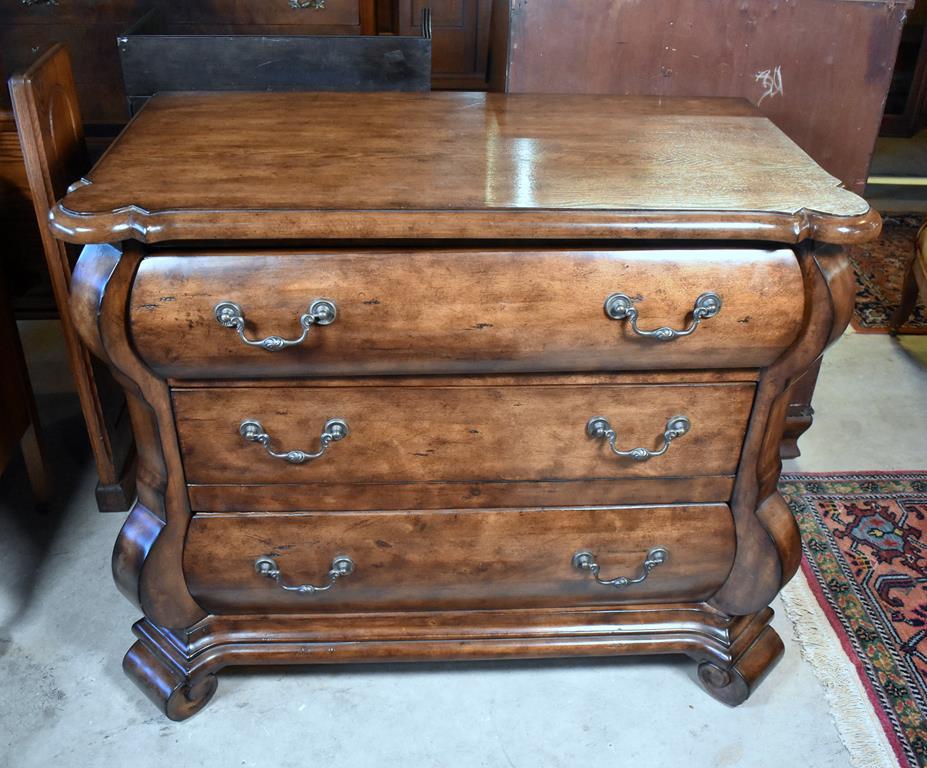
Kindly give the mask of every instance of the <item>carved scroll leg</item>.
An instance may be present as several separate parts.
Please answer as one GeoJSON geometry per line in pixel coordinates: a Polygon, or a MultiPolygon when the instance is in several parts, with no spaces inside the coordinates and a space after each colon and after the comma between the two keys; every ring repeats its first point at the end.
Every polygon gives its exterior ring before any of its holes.
{"type": "Polygon", "coordinates": [[[768,623],[773,617],[773,609],[767,608],[758,613],[737,621],[732,629],[731,662],[725,666],[713,661],[702,662],[698,668],[699,679],[709,694],[729,706],[737,706],[745,701],[781,658],[784,651],[782,640],[768,623]]]}
{"type": "Polygon", "coordinates": [[[191,679],[183,669],[157,649],[151,646],[142,638],[130,648],[123,661],[123,671],[170,720],[181,721],[193,716],[210,701],[217,688],[217,677],[210,672],[191,679]]]}

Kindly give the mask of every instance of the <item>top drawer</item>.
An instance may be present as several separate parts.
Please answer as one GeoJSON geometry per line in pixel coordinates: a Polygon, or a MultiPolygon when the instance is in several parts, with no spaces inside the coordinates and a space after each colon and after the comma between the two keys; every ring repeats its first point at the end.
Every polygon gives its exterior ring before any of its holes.
{"type": "Polygon", "coordinates": [[[803,283],[796,257],[789,249],[589,250],[276,251],[154,255],[141,262],[131,297],[131,330],[138,353],[161,375],[179,378],[227,378],[396,374],[427,374],[729,368],[763,367],[773,362],[796,337],[803,317],[803,283]],[[239,316],[244,340],[297,339],[304,333],[300,316],[309,315],[309,306],[321,298],[336,306],[336,316],[329,324],[311,324],[301,343],[285,345],[273,340],[262,346],[248,344],[239,336],[234,317],[239,316]],[[633,305],[638,318],[612,319],[605,310],[608,297],[622,293],[633,305]],[[693,308],[702,294],[715,294],[721,310],[695,324],[693,308]],[[666,340],[637,333],[663,328],[692,332],[666,340]]]}

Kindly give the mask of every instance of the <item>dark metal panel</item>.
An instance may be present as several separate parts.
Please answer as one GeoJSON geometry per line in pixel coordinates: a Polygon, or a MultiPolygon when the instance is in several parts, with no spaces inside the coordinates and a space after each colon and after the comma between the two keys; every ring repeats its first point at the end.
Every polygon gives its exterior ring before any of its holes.
{"type": "Polygon", "coordinates": [[[118,39],[126,91],[133,113],[152,95],[160,91],[430,91],[431,40],[425,38],[389,36],[339,37],[329,36],[174,35],[129,34],[118,39]]]}

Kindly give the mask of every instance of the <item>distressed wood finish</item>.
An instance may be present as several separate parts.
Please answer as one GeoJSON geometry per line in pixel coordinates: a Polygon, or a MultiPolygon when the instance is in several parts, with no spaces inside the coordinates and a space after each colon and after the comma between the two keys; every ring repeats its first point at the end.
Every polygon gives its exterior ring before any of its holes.
{"type": "Polygon", "coordinates": [[[263,97],[218,94],[153,100],[84,185],[60,204],[52,227],[71,239],[125,238],[120,247],[88,246],[77,266],[71,300],[76,326],[88,347],[108,360],[126,388],[140,450],[139,499],[117,541],[113,561],[117,585],[145,611],[123,668],[168,717],[182,720],[199,710],[216,690],[216,673],[226,665],[685,653],[695,660],[705,690],[731,706],[746,699],[783,653],[767,606],[799,566],[799,530],[776,488],[783,425],[792,387],[847,325],[854,283],[841,243],[865,240],[879,230],[879,216],[828,178],[742,102],[602,100],[599,112],[584,98],[420,97],[390,101],[294,97],[280,114],[358,115],[378,104],[389,119],[366,125],[360,152],[350,159],[332,143],[287,152],[275,141],[280,128],[254,112],[263,97]],[[680,325],[705,279],[720,285],[725,308],[689,336],[660,344],[634,343],[601,310],[606,293],[626,290],[639,301],[641,326],[680,325]],[[314,297],[335,298],[341,313],[334,324],[313,329],[305,349],[247,351],[211,314],[220,297],[241,303],[251,336],[282,333],[314,297]],[[346,418],[352,433],[315,461],[295,466],[272,458],[237,432],[242,418],[260,419],[276,449],[315,450],[325,420],[346,418]],[[604,415],[616,426],[618,446],[656,448],[669,416],[689,416],[693,429],[646,463],[619,458],[584,433],[589,416],[604,415]],[[671,556],[638,584],[601,589],[567,562],[577,548],[600,550],[604,577],[626,575],[651,546],[667,546],[671,556]],[[275,556],[286,583],[318,583],[337,554],[355,556],[358,570],[325,593],[293,595],[253,569],[255,557],[275,556]],[[133,200],[175,200],[166,213],[107,209],[131,189],[133,200]],[[85,229],[64,233],[58,215],[74,202],[97,199],[102,209],[67,215],[85,229]],[[747,157],[746,146],[772,136],[790,159],[747,157]],[[299,205],[347,205],[348,210],[259,211],[258,206],[299,198],[299,205]],[[248,103],[240,123],[204,122],[205,111],[248,103]],[[757,198],[795,199],[795,211],[746,210],[757,198]],[[526,189],[548,208],[520,208],[519,169],[526,189]],[[808,212],[830,194],[854,210],[808,212]],[[709,152],[686,144],[725,125],[709,152]],[[253,153],[229,181],[235,145],[253,153]],[[440,154],[451,135],[460,137],[453,163],[440,154]],[[188,118],[189,144],[167,128],[188,118]],[[633,151],[616,151],[615,137],[637,137],[633,151]],[[224,171],[206,144],[231,153],[224,171]],[[645,209],[607,209],[634,196],[645,209]],[[181,242],[158,248],[136,242],[145,239],[181,242]],[[728,209],[698,209],[709,198],[728,209]],[[429,145],[417,139],[443,125],[429,145]],[[214,208],[220,196],[240,209],[214,208]],[[673,243],[630,241],[660,235],[673,243]],[[574,155],[583,141],[582,174],[574,155]],[[166,127],[159,145],[151,128],[166,127]],[[300,172],[314,184],[294,185],[300,172]]]}
{"type": "Polygon", "coordinates": [[[511,250],[251,252],[195,256],[188,253],[163,254],[143,261],[132,292],[131,333],[142,358],[161,375],[178,378],[265,376],[404,374],[512,371],[548,371],[703,368],[709,352],[714,368],[757,368],[773,362],[796,337],[803,317],[801,273],[792,250],[692,248],[653,250],[511,250]],[[243,307],[249,338],[299,336],[298,316],[319,296],[335,301],[339,312],[334,324],[313,329],[304,344],[275,353],[243,344],[235,332],[217,323],[213,307],[229,299],[243,307]],[[693,335],[673,344],[634,336],[626,322],[609,319],[603,309],[607,296],[618,291],[635,298],[642,328],[685,328],[691,321],[695,298],[711,290],[724,302],[720,314],[704,321],[693,335]]]}
{"type": "Polygon", "coordinates": [[[726,504],[627,508],[503,510],[305,514],[284,516],[198,515],[191,521],[183,564],[191,593],[211,614],[419,610],[441,605],[444,610],[609,605],[621,603],[703,600],[711,596],[728,574],[734,554],[733,520],[726,504]],[[288,585],[323,584],[334,555],[350,555],[356,569],[324,593],[300,594],[283,590],[275,581],[254,571],[257,558],[272,557],[288,585]],[[638,577],[649,550],[664,546],[670,556],[642,582],[623,589],[597,584],[589,574],[573,568],[571,558],[580,550],[594,553],[603,578],[638,577]]]}
{"type": "Polygon", "coordinates": [[[156,95],[91,173],[52,211],[52,226],[58,237],[77,243],[114,242],[128,236],[152,243],[174,240],[391,238],[731,238],[796,242],[809,237],[835,242],[856,242],[876,235],[881,219],[861,198],[846,190],[745,101],[719,99],[663,99],[451,93],[411,94],[189,94],[156,95]],[[222,130],[230,114],[236,114],[235,131],[222,130]],[[302,150],[324,146],[324,153],[302,150]],[[452,136],[454,153],[446,151],[452,136]]]}
{"type": "Polygon", "coordinates": [[[348,386],[342,388],[220,389],[173,390],[173,406],[188,482],[198,483],[253,484],[288,482],[455,482],[561,480],[637,477],[668,477],[734,474],[754,392],[753,384],[656,386],[406,387],[348,386]],[[243,419],[257,419],[272,438],[271,445],[277,451],[317,449],[322,425],[332,417],[346,420],[351,433],[316,460],[297,466],[268,455],[261,445],[245,441],[238,432],[243,419]],[[673,442],[665,455],[643,462],[613,455],[604,442],[586,436],[586,421],[599,414],[607,417],[618,434],[618,448],[659,449],[668,419],[682,414],[691,420],[691,431],[673,442]]]}

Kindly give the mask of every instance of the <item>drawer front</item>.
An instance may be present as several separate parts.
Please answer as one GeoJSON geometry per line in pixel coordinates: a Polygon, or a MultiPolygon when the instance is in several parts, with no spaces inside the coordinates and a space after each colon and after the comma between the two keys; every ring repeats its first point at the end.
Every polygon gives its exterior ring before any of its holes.
{"type": "Polygon", "coordinates": [[[776,359],[798,334],[803,316],[803,284],[795,256],[790,250],[596,251],[512,251],[352,252],[153,256],[142,261],[131,297],[131,332],[140,355],[160,374],[176,378],[267,377],[384,374],[587,371],[764,367],[776,359]],[[272,350],[244,343],[235,329],[217,321],[216,307],[225,301],[238,305],[245,338],[254,341],[275,336],[292,340],[303,334],[300,320],[312,304],[317,298],[332,301],[337,313],[330,325],[311,325],[301,343],[272,350]],[[692,327],[695,301],[703,294],[715,293],[722,303],[717,315],[701,320],[691,334],[666,341],[635,334],[629,319],[611,319],[604,309],[612,294],[626,294],[637,311],[637,329],[648,332],[661,327],[682,330],[692,327]]]}
{"type": "Polygon", "coordinates": [[[184,556],[184,568],[191,595],[210,613],[249,612],[259,613],[415,609],[477,609],[507,607],[574,606],[663,601],[684,602],[708,599],[729,574],[735,546],[733,520],[726,504],[696,506],[360,513],[273,515],[196,515],[190,525],[184,556]],[[645,573],[644,560],[658,561],[643,580],[623,586],[598,584],[589,570],[575,567],[573,557],[587,551],[599,567],[599,578],[607,581],[622,577],[638,579],[645,573]],[[327,586],[336,558],[349,558],[354,567],[324,591],[302,592],[283,589],[302,585],[327,586]]]}
{"type": "Polygon", "coordinates": [[[486,481],[557,481],[734,474],[755,388],[751,383],[685,385],[417,386],[240,387],[173,390],[173,402],[188,484],[481,482],[486,481]],[[661,450],[669,422],[680,415],[689,420],[689,431],[670,442],[664,453],[644,461],[614,454],[605,439],[587,434],[588,420],[599,415],[607,419],[614,431],[616,449],[661,450]],[[296,464],[267,452],[320,451],[324,424],[333,419],[342,419],[349,433],[343,439],[330,442],[322,456],[296,464]],[[243,422],[260,425],[250,441],[241,435],[243,422]],[[255,439],[265,434],[267,446],[255,439]]]}
{"type": "Polygon", "coordinates": [[[187,0],[184,4],[184,19],[191,23],[203,23],[249,25],[359,26],[359,0],[283,0],[187,0]]]}

